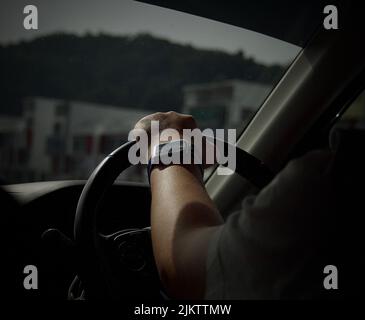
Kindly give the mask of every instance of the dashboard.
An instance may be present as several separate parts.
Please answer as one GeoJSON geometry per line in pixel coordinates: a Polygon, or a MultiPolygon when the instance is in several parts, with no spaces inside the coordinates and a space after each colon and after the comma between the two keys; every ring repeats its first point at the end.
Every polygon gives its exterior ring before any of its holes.
{"type": "MultiPolygon", "coordinates": [[[[53,181],[51,182],[39,182],[4,186],[3,188],[13,196],[20,204],[20,208],[16,222],[16,235],[12,241],[16,241],[16,247],[21,248],[16,254],[18,258],[16,272],[22,273],[25,265],[36,265],[39,271],[39,290],[31,290],[23,294],[34,296],[67,298],[67,290],[76,273],[71,254],[56,244],[42,236],[47,229],[57,229],[69,239],[73,239],[73,224],[78,200],[86,181],[53,181]]],[[[126,182],[119,182],[114,184],[105,196],[98,219],[99,233],[110,234],[120,230],[131,228],[142,228],[150,225],[150,191],[148,185],[126,182]]],[[[22,281],[24,277],[19,276],[17,287],[23,289],[22,281]]]]}

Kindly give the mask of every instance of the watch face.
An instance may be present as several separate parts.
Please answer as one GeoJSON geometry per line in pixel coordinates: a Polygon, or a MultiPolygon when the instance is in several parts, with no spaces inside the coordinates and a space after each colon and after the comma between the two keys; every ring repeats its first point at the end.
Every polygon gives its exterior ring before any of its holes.
{"type": "Polygon", "coordinates": [[[182,140],[177,140],[163,143],[155,147],[152,157],[152,163],[156,164],[157,163],[170,164],[172,163],[177,164],[182,163],[182,156],[186,153],[191,154],[191,149],[189,144],[186,140],[180,139],[182,140]]]}
{"type": "Polygon", "coordinates": [[[183,140],[177,140],[173,141],[165,143],[159,145],[159,154],[162,155],[167,155],[172,156],[172,154],[179,153],[188,150],[188,145],[187,141],[183,140]]]}

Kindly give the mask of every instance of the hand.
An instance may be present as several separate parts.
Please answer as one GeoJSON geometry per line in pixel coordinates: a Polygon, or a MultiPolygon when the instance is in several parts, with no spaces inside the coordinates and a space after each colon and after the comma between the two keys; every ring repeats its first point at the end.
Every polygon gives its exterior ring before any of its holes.
{"type": "MultiPolygon", "coordinates": [[[[137,122],[134,129],[139,130],[143,130],[147,132],[149,139],[149,143],[148,158],[151,154],[151,150],[157,145],[163,142],[182,139],[183,137],[183,130],[188,129],[193,130],[198,128],[195,119],[190,115],[182,114],[171,111],[164,113],[154,113],[143,118],[137,122]],[[159,121],[159,131],[152,133],[151,131],[151,121],[159,121]],[[165,129],[175,129],[175,132],[167,131],[165,129]],[[153,133],[156,136],[151,136],[153,133]]],[[[194,146],[195,150],[201,157],[204,167],[208,167],[216,162],[215,148],[214,144],[210,142],[203,136],[201,131],[196,135],[200,137],[202,142],[199,148],[195,142],[194,146]],[[212,159],[207,162],[207,154],[210,154],[212,159]]],[[[193,143],[195,141],[189,141],[193,143]]]]}
{"type": "Polygon", "coordinates": [[[198,128],[195,119],[191,115],[187,115],[174,112],[170,111],[165,113],[160,112],[149,115],[143,118],[136,123],[134,129],[141,129],[146,131],[149,137],[149,154],[154,147],[162,142],[166,142],[169,140],[177,140],[182,138],[183,133],[183,129],[190,129],[192,130],[198,128]],[[154,133],[160,137],[151,136],[151,121],[159,121],[159,132],[154,133]],[[161,132],[167,129],[174,129],[177,131],[177,135],[173,135],[169,137],[170,139],[165,135],[160,135],[161,132]]]}

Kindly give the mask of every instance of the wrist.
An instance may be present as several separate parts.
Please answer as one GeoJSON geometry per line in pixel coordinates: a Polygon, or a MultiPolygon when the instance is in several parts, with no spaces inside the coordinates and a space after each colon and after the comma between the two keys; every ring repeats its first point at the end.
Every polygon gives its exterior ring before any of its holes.
{"type": "Polygon", "coordinates": [[[203,181],[204,171],[201,154],[200,156],[199,151],[194,150],[194,145],[190,144],[187,140],[182,139],[178,139],[154,145],[151,154],[147,167],[147,171],[149,180],[150,182],[150,177],[152,170],[156,168],[163,169],[167,167],[174,166],[180,166],[190,171],[195,175],[198,176],[201,181],[203,181]]]}
{"type": "Polygon", "coordinates": [[[149,179],[150,185],[158,179],[164,179],[168,176],[165,175],[175,175],[178,179],[183,173],[184,175],[189,174],[194,176],[202,185],[204,181],[204,172],[200,165],[190,164],[171,164],[167,165],[161,164],[157,164],[152,167],[149,175],[149,179]]]}
{"type": "Polygon", "coordinates": [[[151,137],[151,141],[149,146],[148,155],[148,160],[152,159],[150,158],[156,155],[156,153],[153,153],[156,151],[156,147],[157,147],[163,144],[169,143],[183,139],[182,135],[178,136],[170,137],[170,139],[162,139],[162,137],[160,136],[153,136],[151,137]]]}

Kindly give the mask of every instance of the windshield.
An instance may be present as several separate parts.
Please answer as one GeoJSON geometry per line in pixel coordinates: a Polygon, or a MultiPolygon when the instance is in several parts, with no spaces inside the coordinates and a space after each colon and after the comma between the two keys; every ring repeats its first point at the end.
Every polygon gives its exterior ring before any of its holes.
{"type": "MultiPolygon", "coordinates": [[[[127,140],[128,134],[138,119],[153,112],[173,110],[194,115],[200,128],[234,128],[242,130],[280,79],[301,49],[297,46],[251,31],[181,12],[132,1],[60,1],[56,2],[34,1],[39,11],[39,30],[24,30],[22,22],[24,17],[22,13],[26,2],[9,0],[6,12],[2,10],[0,20],[5,27],[0,30],[0,60],[2,97],[0,103],[0,180],[5,184],[36,181],[74,179],[87,179],[94,168],[107,154],[127,140]]],[[[145,168],[137,166],[124,173],[119,179],[146,182],[145,168]]]]}

